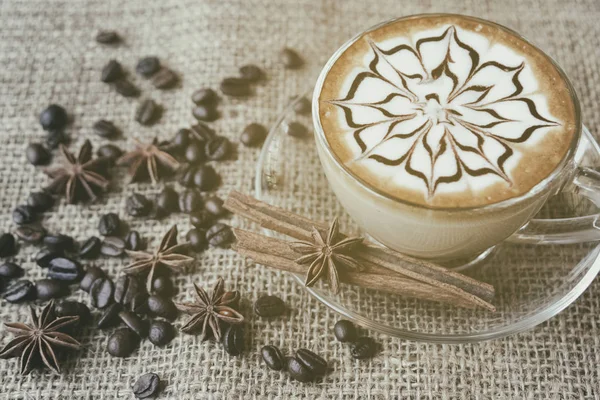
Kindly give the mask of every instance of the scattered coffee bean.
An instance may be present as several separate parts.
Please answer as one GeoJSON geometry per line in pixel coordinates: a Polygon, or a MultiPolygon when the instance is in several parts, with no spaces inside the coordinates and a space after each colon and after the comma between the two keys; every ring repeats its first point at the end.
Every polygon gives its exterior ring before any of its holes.
{"type": "Polygon", "coordinates": [[[171,70],[164,67],[153,76],[152,82],[155,87],[159,89],[168,89],[174,87],[178,81],[177,75],[171,70]]]}
{"type": "Polygon", "coordinates": [[[89,294],[90,292],[92,306],[97,308],[102,309],[109,305],[112,302],[114,290],[114,285],[111,279],[107,277],[103,277],[95,280],[90,287],[89,294]]]}
{"type": "Polygon", "coordinates": [[[197,120],[211,122],[217,120],[219,117],[219,113],[215,107],[204,105],[198,105],[192,108],[192,114],[197,120]]]}
{"type": "Polygon", "coordinates": [[[85,274],[80,282],[80,288],[85,291],[89,292],[91,287],[95,281],[106,276],[103,270],[99,268],[94,266],[89,266],[86,270],[85,274]]]}
{"type": "Polygon", "coordinates": [[[141,58],[138,62],[135,69],[137,73],[146,78],[148,78],[155,74],[160,68],[160,62],[158,58],[154,56],[146,56],[148,57],[141,58]]]}
{"type": "Polygon", "coordinates": [[[286,69],[296,69],[301,67],[304,63],[303,59],[299,55],[297,52],[292,49],[288,48],[284,48],[281,53],[281,61],[286,69]]]}
{"type": "Polygon", "coordinates": [[[46,165],[50,162],[51,156],[50,152],[40,143],[30,143],[26,149],[26,158],[31,164],[35,166],[46,165]]]}
{"type": "Polygon", "coordinates": [[[230,154],[231,146],[230,142],[226,137],[218,136],[209,141],[205,145],[205,153],[208,159],[213,160],[222,160],[226,158],[230,154]]]}
{"type": "Polygon", "coordinates": [[[16,264],[12,262],[7,262],[0,264],[0,279],[6,280],[15,279],[23,276],[24,272],[23,268],[16,264]]]}
{"type": "Polygon", "coordinates": [[[244,339],[244,330],[243,325],[239,324],[230,325],[226,328],[222,338],[222,343],[224,348],[227,353],[233,356],[237,356],[241,354],[244,350],[245,346],[244,339]]]}
{"type": "Polygon", "coordinates": [[[193,213],[202,208],[203,204],[202,197],[198,191],[193,189],[189,189],[180,194],[179,199],[179,210],[184,213],[188,214],[193,213]]]}
{"type": "Polygon", "coordinates": [[[57,257],[49,261],[48,267],[48,277],[52,279],[69,282],[74,282],[78,280],[82,277],[83,273],[82,267],[80,263],[76,261],[66,257],[57,257]]]}
{"type": "Polygon", "coordinates": [[[70,236],[63,234],[55,234],[53,235],[46,235],[43,239],[43,244],[49,249],[54,251],[63,252],[69,252],[75,250],[75,243],[74,239],[70,236]]]}
{"type": "Polygon", "coordinates": [[[315,353],[307,349],[298,349],[296,352],[296,358],[309,369],[312,375],[317,376],[321,376],[325,374],[327,370],[327,361],[323,358],[315,353]]]}
{"type": "Polygon", "coordinates": [[[183,128],[178,130],[174,137],[171,143],[181,149],[183,149],[187,147],[191,140],[191,132],[189,129],[183,128]]]}
{"type": "Polygon", "coordinates": [[[100,249],[100,253],[105,256],[110,257],[119,257],[123,255],[125,251],[125,241],[119,237],[113,236],[109,236],[104,238],[101,245],[100,249]]]}
{"type": "Polygon", "coordinates": [[[205,155],[204,146],[197,142],[192,142],[186,147],[185,152],[185,159],[191,164],[198,164],[205,161],[205,155]]]}
{"type": "Polygon", "coordinates": [[[163,346],[169,343],[175,336],[175,330],[172,324],[166,321],[160,320],[153,320],[150,325],[148,334],[148,338],[153,345],[159,346],[163,346]]]}
{"type": "Polygon", "coordinates": [[[35,258],[35,262],[42,268],[48,268],[50,265],[50,263],[53,259],[61,257],[65,254],[61,251],[52,250],[47,248],[44,248],[37,252],[35,258]]]}
{"type": "Polygon", "coordinates": [[[15,282],[8,287],[3,293],[3,298],[7,301],[11,303],[18,303],[34,299],[35,293],[35,289],[34,285],[31,281],[27,280],[21,280],[15,282]]]}
{"type": "Polygon", "coordinates": [[[221,217],[227,213],[227,211],[222,204],[224,204],[223,200],[215,196],[213,196],[205,200],[204,204],[205,210],[211,214],[216,217],[221,217]]]}
{"type": "Polygon", "coordinates": [[[190,215],[190,223],[196,228],[202,228],[206,229],[212,225],[214,217],[209,213],[205,210],[198,210],[190,215]]]}
{"type": "Polygon", "coordinates": [[[234,236],[232,230],[228,225],[222,223],[218,223],[209,228],[206,233],[206,237],[209,244],[214,247],[226,247],[234,240],[234,236]]]}
{"type": "Polygon", "coordinates": [[[178,210],[178,206],[179,196],[177,192],[170,186],[166,186],[156,197],[156,207],[163,211],[167,215],[178,210]]]}
{"type": "Polygon", "coordinates": [[[221,92],[227,96],[240,97],[247,96],[251,94],[251,90],[248,81],[242,78],[229,77],[222,80],[220,86],[221,92]]]}
{"type": "Polygon", "coordinates": [[[113,59],[108,62],[103,68],[101,72],[101,81],[107,83],[113,82],[122,76],[123,73],[122,68],[119,62],[113,59]]]}
{"type": "Polygon", "coordinates": [[[170,320],[174,320],[177,316],[177,309],[174,303],[170,299],[157,295],[152,295],[147,298],[148,305],[148,309],[150,314],[157,317],[161,317],[170,320]]]}
{"type": "Polygon", "coordinates": [[[257,299],[254,305],[254,310],[256,314],[262,317],[266,317],[266,318],[279,316],[285,313],[286,309],[285,303],[279,297],[271,295],[267,295],[261,297],[257,299]]]}
{"type": "Polygon", "coordinates": [[[39,192],[31,192],[27,200],[27,205],[33,208],[37,212],[44,212],[49,210],[53,206],[55,201],[53,196],[47,192],[43,191],[39,192]]]}
{"type": "Polygon", "coordinates": [[[301,138],[306,137],[308,131],[306,127],[302,124],[294,121],[284,126],[284,129],[286,134],[292,137],[301,138]]]}
{"type": "Polygon", "coordinates": [[[109,328],[117,325],[120,321],[119,314],[122,310],[122,306],[116,303],[112,303],[104,309],[97,323],[97,328],[104,329],[109,328]]]}
{"type": "Polygon", "coordinates": [[[110,144],[106,144],[100,147],[99,147],[96,153],[98,157],[100,157],[108,159],[112,162],[113,162],[119,158],[122,154],[122,150],[118,147],[116,145],[110,144]]]}
{"type": "Polygon", "coordinates": [[[133,386],[132,390],[135,397],[139,399],[143,399],[155,396],[158,392],[160,388],[160,380],[157,374],[152,373],[148,373],[143,375],[137,380],[133,386]]]}
{"type": "Polygon", "coordinates": [[[139,343],[139,337],[133,332],[128,328],[120,328],[113,332],[111,336],[108,338],[107,345],[107,352],[111,355],[117,357],[126,357],[130,355],[137,347],[139,343]]]}
{"type": "Polygon", "coordinates": [[[185,187],[190,187],[194,185],[194,177],[197,171],[196,167],[192,165],[187,165],[182,168],[180,172],[179,178],[178,180],[181,185],[185,187]]]}
{"type": "Polygon", "coordinates": [[[140,95],[140,91],[139,88],[129,81],[125,79],[120,79],[114,82],[114,87],[117,93],[125,97],[136,97],[140,95]]]}
{"type": "Polygon", "coordinates": [[[14,223],[20,225],[26,224],[30,224],[36,220],[37,214],[33,208],[27,205],[20,205],[13,210],[12,217],[14,223]]]}
{"type": "Polygon", "coordinates": [[[158,295],[165,297],[169,297],[173,295],[174,291],[173,283],[169,277],[165,276],[159,276],[153,279],[152,286],[152,292],[158,295]]]}
{"type": "Polygon", "coordinates": [[[133,312],[137,314],[148,314],[148,305],[147,301],[148,295],[145,291],[141,291],[135,295],[129,305],[129,309],[133,312]]]}
{"type": "Polygon", "coordinates": [[[264,74],[262,70],[258,66],[254,65],[245,65],[240,67],[239,71],[242,79],[243,79],[251,83],[258,82],[263,78],[264,74]]]}
{"type": "Polygon", "coordinates": [[[245,127],[240,136],[240,140],[245,146],[250,147],[257,146],[263,143],[267,133],[266,129],[263,125],[256,123],[251,123],[245,127]]]}
{"type": "Polygon", "coordinates": [[[79,253],[79,257],[86,259],[94,259],[99,256],[102,242],[98,237],[92,236],[82,243],[80,247],[79,253]]]}
{"type": "Polygon", "coordinates": [[[215,137],[215,133],[214,130],[204,123],[199,122],[196,124],[191,126],[191,130],[194,138],[195,139],[202,142],[206,142],[215,137]]]}
{"type": "Polygon", "coordinates": [[[207,247],[206,232],[207,231],[199,229],[195,228],[197,229],[192,229],[188,231],[186,235],[186,239],[190,246],[190,248],[196,252],[200,252],[204,251],[207,247]]]}
{"type": "Polygon", "coordinates": [[[136,278],[128,275],[124,275],[117,279],[115,284],[114,293],[113,297],[115,302],[120,304],[125,305],[129,304],[138,293],[144,291],[143,287],[136,278]]]}
{"type": "Polygon", "coordinates": [[[291,378],[296,380],[300,382],[308,382],[314,379],[314,377],[310,370],[302,363],[298,359],[294,357],[286,357],[285,360],[286,368],[291,378]]]}
{"type": "Polygon", "coordinates": [[[45,144],[47,148],[52,150],[56,149],[61,145],[67,145],[70,140],[69,136],[62,130],[57,129],[55,130],[50,130],[47,134],[45,140],[45,144]]]}
{"type": "Polygon", "coordinates": [[[133,230],[128,233],[125,238],[125,247],[127,250],[134,251],[138,251],[143,249],[144,245],[143,240],[141,236],[138,231],[133,230]]]}
{"type": "Polygon", "coordinates": [[[267,345],[261,348],[261,353],[262,357],[265,362],[270,369],[278,371],[284,368],[284,355],[278,347],[271,345],[267,345]]]}
{"type": "Polygon", "coordinates": [[[368,337],[360,337],[355,340],[351,349],[351,354],[353,358],[358,359],[365,359],[372,358],[375,354],[377,350],[377,344],[372,338],[368,337]]]}
{"type": "Polygon", "coordinates": [[[46,233],[45,229],[39,225],[23,225],[18,227],[15,231],[16,236],[20,239],[26,242],[31,243],[39,243],[44,237],[46,233]]]}
{"type": "Polygon", "coordinates": [[[354,342],[357,337],[357,332],[356,328],[353,323],[347,320],[339,320],[334,326],[334,334],[337,340],[341,342],[354,342]]]}
{"type": "Polygon", "coordinates": [[[120,38],[118,34],[114,31],[104,30],[106,31],[101,31],[97,33],[96,37],[96,41],[101,44],[114,44],[120,41],[120,38]]]}
{"type": "Polygon", "coordinates": [[[218,186],[220,180],[218,175],[212,166],[208,165],[201,165],[193,174],[193,183],[199,190],[204,191],[210,191],[214,189],[218,186]]]}
{"type": "Polygon", "coordinates": [[[79,317],[78,324],[80,326],[84,326],[91,322],[91,313],[89,308],[83,303],[77,301],[67,300],[63,300],[55,304],[54,310],[57,317],[71,316],[75,316],[79,317]]]}
{"type": "Polygon", "coordinates": [[[293,107],[294,111],[298,114],[300,114],[305,115],[310,113],[311,109],[311,103],[306,97],[302,97],[296,101],[293,107]]]}
{"type": "Polygon", "coordinates": [[[195,91],[192,95],[192,100],[195,104],[212,105],[216,105],[218,98],[217,93],[213,90],[209,88],[203,88],[195,91]]]}
{"type": "Polygon", "coordinates": [[[42,279],[35,282],[36,297],[37,299],[43,301],[62,297],[68,294],[65,285],[60,281],[52,279],[42,279]]]}
{"type": "Polygon", "coordinates": [[[119,135],[120,131],[114,124],[113,122],[105,120],[99,120],[94,123],[93,128],[94,133],[103,138],[112,139],[119,135]]]}
{"type": "Polygon", "coordinates": [[[125,310],[120,312],[119,313],[119,317],[124,324],[141,338],[146,337],[148,333],[148,322],[140,317],[136,314],[130,311],[125,310]]]}
{"type": "Polygon", "coordinates": [[[51,130],[55,130],[62,129],[67,125],[68,119],[67,113],[65,109],[59,105],[51,104],[45,109],[41,112],[39,117],[39,121],[43,129],[47,131],[51,130]]]}
{"type": "Polygon", "coordinates": [[[15,239],[13,235],[9,233],[5,233],[0,235],[0,257],[8,257],[14,255],[16,252],[16,243],[15,239]]]}
{"type": "Polygon", "coordinates": [[[126,203],[126,210],[129,215],[136,217],[141,217],[148,216],[152,210],[153,206],[152,201],[147,198],[141,194],[135,193],[127,198],[126,203]]]}
{"type": "Polygon", "coordinates": [[[104,236],[114,236],[118,234],[121,228],[121,222],[119,216],[115,213],[108,213],[101,216],[98,226],[99,233],[104,236]]]}

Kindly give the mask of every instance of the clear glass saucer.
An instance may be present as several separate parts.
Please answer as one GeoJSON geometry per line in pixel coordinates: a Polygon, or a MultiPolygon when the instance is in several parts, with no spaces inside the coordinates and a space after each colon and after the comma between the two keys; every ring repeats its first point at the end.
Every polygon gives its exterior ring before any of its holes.
{"type": "MultiPolygon", "coordinates": [[[[493,285],[496,290],[495,305],[498,311],[494,312],[478,309],[465,309],[423,300],[407,298],[401,295],[347,285],[343,285],[338,295],[331,294],[324,283],[305,289],[313,296],[344,317],[366,328],[406,339],[437,343],[468,343],[500,338],[530,329],[556,315],[577,299],[588,287],[600,270],[600,246],[595,242],[560,244],[532,244],[532,239],[525,236],[515,237],[497,246],[485,257],[457,267],[461,272],[493,285]]],[[[343,233],[362,234],[344,211],[328,186],[319,161],[312,133],[311,115],[300,115],[293,110],[298,100],[294,100],[286,107],[270,131],[258,160],[255,183],[255,194],[257,198],[312,218],[327,221],[339,216],[343,233]],[[305,138],[292,137],[285,133],[290,122],[300,122],[309,130],[305,138]]],[[[597,207],[587,199],[571,193],[563,193],[551,198],[536,218],[561,218],[565,221],[599,212],[597,207]]],[[[587,143],[583,165],[600,168],[600,154],[598,145],[586,129],[583,138],[587,143]]],[[[300,285],[304,286],[304,276],[293,275],[300,285]]]]}

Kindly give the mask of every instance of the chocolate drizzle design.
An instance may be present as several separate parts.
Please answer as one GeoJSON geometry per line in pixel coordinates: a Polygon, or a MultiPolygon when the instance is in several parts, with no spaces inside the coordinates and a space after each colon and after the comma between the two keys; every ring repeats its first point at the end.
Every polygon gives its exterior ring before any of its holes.
{"type": "Polygon", "coordinates": [[[501,59],[490,59],[489,54],[481,54],[468,43],[474,39],[474,33],[464,34],[454,26],[448,26],[440,36],[422,37],[412,44],[400,44],[388,49],[370,40],[370,61],[367,68],[355,74],[345,97],[329,101],[343,110],[346,125],[353,130],[353,138],[361,152],[354,161],[369,159],[388,166],[403,167],[407,173],[424,183],[430,199],[442,185],[458,182],[465,178],[492,174],[512,186],[511,177],[506,162],[517,153],[515,146],[532,140],[532,136],[543,130],[560,124],[545,116],[545,109],[540,107],[539,92],[524,87],[527,64],[523,61],[515,65],[505,65],[501,59]]]}

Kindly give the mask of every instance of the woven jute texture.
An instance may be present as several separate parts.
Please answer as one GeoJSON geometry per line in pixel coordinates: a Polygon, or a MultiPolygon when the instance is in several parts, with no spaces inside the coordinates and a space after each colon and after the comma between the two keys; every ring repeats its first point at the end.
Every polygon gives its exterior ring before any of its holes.
{"type": "MultiPolygon", "coordinates": [[[[0,0],[0,232],[15,230],[9,214],[33,190],[48,183],[41,170],[26,163],[23,151],[29,142],[44,140],[36,116],[49,102],[64,105],[73,119],[67,130],[74,139],[71,148],[76,149],[88,137],[96,147],[105,142],[92,134],[92,123],[101,118],[112,120],[125,134],[114,142],[125,149],[133,147],[132,137],[169,139],[178,129],[192,124],[190,94],[199,87],[216,87],[223,77],[237,74],[237,67],[252,62],[265,68],[268,79],[257,87],[253,96],[244,100],[225,99],[220,106],[222,118],[213,124],[218,133],[235,140],[248,121],[271,125],[290,97],[309,88],[320,67],[337,47],[354,34],[374,24],[393,17],[425,12],[456,12],[491,19],[519,31],[536,42],[565,68],[580,96],[585,122],[592,132],[600,131],[600,4],[597,0],[435,1],[334,1],[120,0],[0,0]],[[163,105],[165,112],[154,127],[141,127],[132,119],[138,100],[122,98],[100,81],[100,68],[110,59],[119,59],[143,94],[163,105]],[[155,55],[182,77],[181,87],[161,92],[133,73],[136,61],[144,55],[155,55]],[[297,49],[308,62],[302,70],[284,70],[278,62],[278,50],[287,46],[297,49]],[[98,45],[93,39],[98,29],[116,29],[125,41],[116,47],[98,45]]],[[[210,250],[199,256],[196,269],[175,277],[179,300],[190,298],[193,282],[209,287],[222,275],[230,288],[240,290],[246,300],[244,313],[249,317],[246,355],[231,358],[217,345],[182,333],[161,350],[145,340],[133,355],[123,359],[110,357],[105,350],[108,333],[90,328],[80,336],[85,348],[65,361],[61,376],[39,371],[20,377],[17,359],[0,362],[0,399],[132,399],[131,386],[142,373],[156,371],[167,384],[159,399],[309,398],[350,398],[373,399],[400,398],[482,399],[491,398],[524,399],[600,399],[600,283],[594,283],[581,298],[558,316],[528,332],[504,339],[473,345],[434,345],[406,341],[370,332],[382,345],[380,354],[370,362],[352,360],[348,347],[336,342],[330,330],[339,317],[304,291],[290,276],[251,266],[230,250],[210,250]],[[257,350],[266,343],[279,345],[285,353],[301,347],[313,348],[330,361],[334,371],[319,383],[304,384],[291,381],[285,374],[266,369],[257,350]],[[292,310],[286,317],[269,321],[252,317],[251,302],[264,293],[280,295],[292,310]]],[[[60,205],[43,219],[48,231],[67,233],[81,240],[97,233],[98,215],[116,211],[154,247],[173,222],[180,226],[180,240],[190,226],[183,214],[161,221],[132,219],[124,211],[126,196],[135,191],[153,196],[161,188],[150,184],[126,185],[124,177],[116,174],[111,195],[94,205],[60,205]]],[[[222,196],[233,189],[250,191],[258,150],[239,147],[236,160],[215,165],[224,179],[217,193],[222,196]]],[[[46,274],[31,260],[36,248],[23,245],[15,261],[24,266],[27,279],[37,280],[46,274]]],[[[0,302],[0,322],[27,320],[27,307],[0,302]]],[[[116,279],[127,260],[101,259],[95,262],[116,279]]],[[[69,297],[90,303],[88,295],[77,290],[69,297]]],[[[291,195],[287,203],[291,208],[302,209],[291,195]]],[[[10,336],[2,326],[0,335],[4,344],[10,336]]]]}

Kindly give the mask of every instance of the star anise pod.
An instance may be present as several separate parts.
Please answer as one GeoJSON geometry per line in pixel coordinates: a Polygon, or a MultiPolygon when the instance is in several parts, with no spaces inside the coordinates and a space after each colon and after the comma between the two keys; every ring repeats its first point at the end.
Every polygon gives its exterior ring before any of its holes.
{"type": "Polygon", "coordinates": [[[174,173],[180,166],[179,162],[167,152],[162,149],[155,137],[150,144],[142,144],[139,140],[135,140],[136,144],[136,149],[125,154],[117,160],[117,165],[128,165],[131,178],[131,182],[145,181],[149,178],[153,183],[157,183],[163,174],[170,173],[174,173]]]}
{"type": "Polygon", "coordinates": [[[231,306],[236,302],[236,296],[230,292],[224,292],[224,280],[220,276],[214,287],[210,297],[205,290],[194,284],[196,301],[194,302],[176,303],[179,310],[192,316],[181,329],[182,332],[189,333],[197,332],[201,327],[201,341],[207,339],[211,332],[216,341],[220,341],[221,337],[220,321],[229,324],[239,324],[244,321],[244,317],[231,306]]]}
{"type": "Polygon", "coordinates": [[[125,268],[124,273],[132,275],[143,274],[147,274],[147,288],[150,293],[155,274],[160,268],[167,268],[176,272],[181,270],[194,261],[193,257],[182,254],[188,247],[187,243],[181,244],[177,244],[177,238],[178,230],[175,224],[164,236],[158,248],[154,254],[141,251],[127,251],[127,254],[135,260],[125,268]]]}
{"type": "Polygon", "coordinates": [[[102,158],[92,159],[92,145],[88,139],[82,146],[77,157],[62,145],[60,147],[60,151],[67,162],[61,167],[43,170],[53,180],[46,190],[58,194],[63,191],[69,204],[82,200],[96,200],[98,196],[98,192],[105,191],[110,184],[106,176],[106,161],[102,158]]]}
{"type": "Polygon", "coordinates": [[[307,287],[311,286],[319,279],[326,276],[331,290],[337,294],[339,291],[339,271],[340,267],[361,271],[363,267],[349,254],[354,246],[362,242],[362,238],[358,237],[346,238],[339,240],[339,232],[338,221],[336,217],[329,228],[326,237],[323,237],[319,231],[313,227],[311,234],[313,242],[303,241],[293,242],[289,245],[293,250],[303,255],[294,261],[302,265],[310,264],[307,274],[305,284],[307,287]]]}
{"type": "Polygon", "coordinates": [[[79,342],[69,335],[59,330],[76,322],[80,318],[76,316],[67,316],[56,318],[54,311],[54,304],[51,300],[38,317],[34,308],[30,307],[32,323],[28,325],[23,323],[4,323],[8,331],[18,335],[6,345],[0,352],[0,358],[6,359],[20,356],[21,374],[28,374],[40,361],[46,366],[59,374],[60,370],[55,351],[57,346],[72,349],[79,349],[81,346],[79,342]]]}

